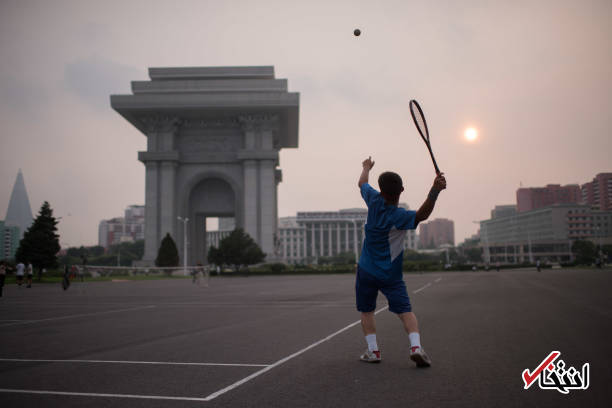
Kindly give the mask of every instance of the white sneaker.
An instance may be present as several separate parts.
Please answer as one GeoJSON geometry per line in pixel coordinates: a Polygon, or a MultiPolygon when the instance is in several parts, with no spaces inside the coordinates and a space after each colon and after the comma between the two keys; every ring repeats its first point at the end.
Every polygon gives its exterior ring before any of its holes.
{"type": "Polygon", "coordinates": [[[425,352],[423,348],[421,347],[412,347],[411,350],[410,355],[410,359],[416,363],[417,367],[430,367],[431,365],[431,360],[425,352]]]}
{"type": "Polygon", "coordinates": [[[376,351],[372,351],[366,350],[367,351],[360,356],[360,360],[365,362],[372,363],[380,363],[381,361],[381,352],[377,350],[376,351]]]}

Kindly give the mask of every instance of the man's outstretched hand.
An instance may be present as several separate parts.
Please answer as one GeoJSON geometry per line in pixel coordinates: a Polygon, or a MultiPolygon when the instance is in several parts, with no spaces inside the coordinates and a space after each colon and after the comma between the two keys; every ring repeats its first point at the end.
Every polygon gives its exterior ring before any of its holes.
{"type": "Polygon", "coordinates": [[[433,188],[439,191],[446,189],[446,180],[444,176],[444,173],[439,173],[434,180],[433,184],[433,188]]]}
{"type": "Polygon", "coordinates": [[[371,160],[371,156],[369,156],[368,159],[364,160],[362,163],[363,168],[358,182],[359,189],[365,183],[367,183],[369,179],[369,172],[372,168],[374,166],[375,162],[371,160]]]}

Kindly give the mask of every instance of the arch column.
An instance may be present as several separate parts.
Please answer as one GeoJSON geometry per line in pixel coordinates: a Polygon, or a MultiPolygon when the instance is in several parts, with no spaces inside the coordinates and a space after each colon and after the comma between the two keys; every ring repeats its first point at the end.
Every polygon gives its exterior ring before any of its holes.
{"type": "Polygon", "coordinates": [[[280,176],[277,172],[278,158],[278,150],[275,145],[274,134],[278,129],[279,115],[244,115],[239,118],[244,134],[244,149],[238,152],[238,158],[242,160],[244,175],[244,230],[258,242],[263,252],[267,254],[266,260],[273,260],[276,256],[274,237],[277,232],[277,186],[280,176]]]}
{"type": "Polygon", "coordinates": [[[159,166],[157,161],[145,161],[145,231],[145,249],[143,258],[149,260],[153,260],[157,257],[159,231],[158,214],[159,210],[158,197],[158,170],[159,166]]]}

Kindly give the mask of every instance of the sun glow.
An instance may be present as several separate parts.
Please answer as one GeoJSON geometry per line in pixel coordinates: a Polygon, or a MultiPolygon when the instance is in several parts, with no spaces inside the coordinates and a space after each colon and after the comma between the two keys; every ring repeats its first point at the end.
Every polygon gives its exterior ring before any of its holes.
{"type": "Polygon", "coordinates": [[[470,127],[465,130],[464,135],[465,139],[469,142],[473,142],[477,139],[478,135],[478,130],[472,127],[470,127]]]}

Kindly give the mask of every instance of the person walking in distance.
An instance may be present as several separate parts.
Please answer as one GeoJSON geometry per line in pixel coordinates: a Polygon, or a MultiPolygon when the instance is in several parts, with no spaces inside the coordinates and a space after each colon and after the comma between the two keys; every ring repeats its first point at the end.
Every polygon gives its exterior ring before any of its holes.
{"type": "Polygon", "coordinates": [[[27,288],[31,288],[32,284],[33,274],[33,266],[31,262],[29,262],[26,268],[27,278],[27,288]]]}
{"type": "Polygon", "coordinates": [[[7,266],[5,262],[6,261],[0,261],[0,297],[4,296],[3,295],[3,289],[7,271],[7,266]]]}
{"type": "Polygon", "coordinates": [[[25,265],[21,262],[19,262],[16,266],[16,280],[19,287],[23,284],[24,274],[25,269],[25,265]]]}

